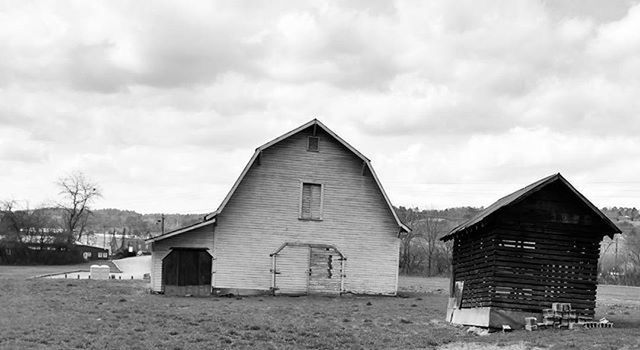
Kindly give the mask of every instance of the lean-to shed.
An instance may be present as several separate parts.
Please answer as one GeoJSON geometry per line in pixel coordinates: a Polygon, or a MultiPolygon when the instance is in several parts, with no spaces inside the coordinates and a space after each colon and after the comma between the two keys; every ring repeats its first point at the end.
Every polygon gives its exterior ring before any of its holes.
{"type": "Polygon", "coordinates": [[[620,229],[558,173],[540,180],[502,198],[457,227],[441,239],[445,241],[453,240],[451,288],[447,317],[450,322],[468,325],[499,327],[506,324],[521,328],[527,315],[540,318],[541,312],[555,302],[570,303],[577,313],[585,317],[594,317],[597,280],[597,268],[600,243],[604,236],[613,237],[620,229]]]}
{"type": "Polygon", "coordinates": [[[337,294],[346,292],[395,295],[397,288],[400,232],[409,230],[398,218],[368,159],[318,120],[315,119],[257,148],[239,177],[216,211],[206,216],[202,222],[148,240],[152,245],[151,287],[154,291],[172,294],[208,294],[212,292],[242,294],[257,293],[296,294],[319,293],[337,294]]]}

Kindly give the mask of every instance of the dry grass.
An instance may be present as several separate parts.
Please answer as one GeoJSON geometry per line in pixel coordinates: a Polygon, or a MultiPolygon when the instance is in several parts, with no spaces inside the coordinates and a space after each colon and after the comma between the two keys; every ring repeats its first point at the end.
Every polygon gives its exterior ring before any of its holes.
{"type": "Polygon", "coordinates": [[[405,297],[371,297],[345,296],[337,298],[317,297],[182,298],[147,294],[147,283],[140,281],[61,280],[6,278],[0,282],[0,348],[97,348],[164,349],[230,348],[293,349],[303,348],[324,349],[357,349],[468,348],[530,349],[537,346],[548,349],[617,349],[627,345],[640,347],[640,306],[626,303],[599,304],[598,316],[605,315],[617,325],[614,329],[563,331],[516,332],[479,337],[466,334],[465,328],[453,326],[443,322],[447,300],[445,279],[402,278],[400,285],[405,297]]]}
{"type": "Polygon", "coordinates": [[[32,265],[26,266],[0,265],[0,279],[23,279],[52,274],[57,274],[72,271],[89,271],[91,265],[97,264],[100,265],[109,265],[111,269],[111,272],[120,272],[112,262],[107,260],[101,260],[97,261],[92,261],[84,263],[72,265],[32,265]]]}

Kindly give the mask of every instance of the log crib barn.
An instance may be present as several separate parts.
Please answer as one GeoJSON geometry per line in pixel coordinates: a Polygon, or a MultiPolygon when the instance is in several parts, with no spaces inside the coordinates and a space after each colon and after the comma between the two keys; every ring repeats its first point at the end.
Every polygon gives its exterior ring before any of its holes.
{"type": "Polygon", "coordinates": [[[604,236],[613,237],[620,229],[558,173],[540,180],[499,200],[457,227],[441,239],[445,241],[453,240],[451,290],[447,314],[448,321],[459,324],[498,328],[505,324],[515,328],[523,328],[525,317],[536,317],[540,320],[543,309],[551,308],[552,303],[569,303],[580,316],[592,318],[594,314],[597,282],[597,269],[600,243],[604,236]]]}

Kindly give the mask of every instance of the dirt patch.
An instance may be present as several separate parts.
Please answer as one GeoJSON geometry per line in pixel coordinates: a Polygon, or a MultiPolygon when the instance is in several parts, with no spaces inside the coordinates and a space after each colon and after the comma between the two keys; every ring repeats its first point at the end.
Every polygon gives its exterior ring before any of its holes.
{"type": "Polygon", "coordinates": [[[545,347],[540,347],[525,343],[526,342],[520,342],[513,344],[508,344],[500,345],[481,343],[472,342],[468,343],[459,342],[455,342],[442,346],[438,347],[439,350],[542,350],[547,348],[545,347]]]}

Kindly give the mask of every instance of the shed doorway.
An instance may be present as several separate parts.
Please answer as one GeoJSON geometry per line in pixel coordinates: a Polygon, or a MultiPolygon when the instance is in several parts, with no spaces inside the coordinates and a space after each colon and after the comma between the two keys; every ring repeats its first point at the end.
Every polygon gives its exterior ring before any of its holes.
{"type": "Polygon", "coordinates": [[[165,295],[180,295],[207,296],[211,294],[211,281],[212,259],[206,248],[172,248],[170,253],[162,260],[162,280],[164,288],[165,295]]]}

